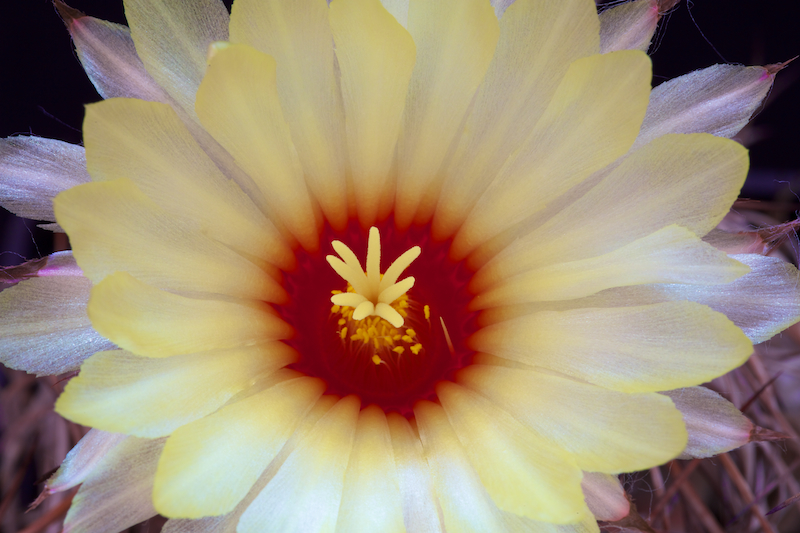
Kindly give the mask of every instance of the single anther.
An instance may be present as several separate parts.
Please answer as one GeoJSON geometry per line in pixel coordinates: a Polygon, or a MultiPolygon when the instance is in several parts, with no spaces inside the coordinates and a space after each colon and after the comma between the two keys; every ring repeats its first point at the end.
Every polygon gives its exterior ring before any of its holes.
{"type": "Polygon", "coordinates": [[[352,287],[353,292],[344,292],[331,296],[331,302],[335,305],[353,307],[353,320],[362,320],[370,316],[377,316],[385,320],[397,328],[404,324],[404,317],[391,305],[413,287],[415,281],[412,276],[398,281],[399,276],[421,253],[420,246],[414,246],[405,252],[393,262],[382,277],[380,271],[380,255],[381,251],[379,230],[375,227],[370,227],[366,258],[366,269],[363,269],[357,257],[349,247],[340,241],[333,241],[332,246],[340,257],[329,254],[326,258],[331,267],[352,287]]]}

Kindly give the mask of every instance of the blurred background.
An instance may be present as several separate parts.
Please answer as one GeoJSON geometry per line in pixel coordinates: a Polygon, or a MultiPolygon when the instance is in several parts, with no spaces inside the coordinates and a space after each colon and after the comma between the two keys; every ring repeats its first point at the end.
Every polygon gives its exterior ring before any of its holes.
{"type": "MultiPolygon", "coordinates": [[[[797,470],[800,456],[797,439],[748,446],[749,451],[727,454],[725,458],[694,462],[676,461],[664,467],[624,478],[640,512],[649,522],[608,525],[607,531],[702,531],[800,531],[800,508],[795,503],[766,517],[766,513],[800,492],[797,470]]],[[[84,105],[100,99],[81,69],[68,34],[49,0],[4,0],[0,12],[0,39],[3,53],[0,69],[0,136],[37,135],[80,144],[84,105]]],[[[651,49],[654,66],[654,84],[715,63],[762,65],[786,61],[800,54],[800,5],[796,2],[780,0],[701,0],[679,3],[662,21],[651,49]]],[[[42,489],[39,483],[63,458],[65,453],[85,431],[51,413],[52,402],[64,385],[56,378],[38,379],[0,367],[0,531],[57,532],[72,494],[56,495],[28,515],[21,514],[42,489]]],[[[736,138],[750,149],[751,171],[742,194],[734,220],[743,230],[795,220],[800,202],[800,60],[778,74],[773,91],[751,125],[736,138]]],[[[758,347],[755,358],[735,374],[713,385],[761,425],[796,436],[800,390],[797,333],[792,332],[758,347]]],[[[36,221],[20,219],[0,208],[0,266],[11,266],[65,248],[66,240],[38,228],[36,221]]],[[[122,0],[72,0],[69,5],[92,16],[125,24],[122,0]]],[[[775,253],[796,264],[798,247],[796,235],[787,233],[788,238],[775,253]]],[[[159,521],[137,526],[138,531],[158,531],[159,521]]]]}

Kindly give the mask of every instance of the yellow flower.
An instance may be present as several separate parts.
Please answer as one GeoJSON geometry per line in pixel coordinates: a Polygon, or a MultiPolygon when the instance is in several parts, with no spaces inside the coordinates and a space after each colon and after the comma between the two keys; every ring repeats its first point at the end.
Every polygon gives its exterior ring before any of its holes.
{"type": "Polygon", "coordinates": [[[69,236],[75,254],[57,254],[0,297],[5,364],[41,374],[79,370],[57,402],[58,413],[93,428],[48,483],[50,493],[82,484],[65,523],[68,531],[117,531],[157,513],[171,518],[166,531],[598,531],[596,521],[625,517],[629,505],[614,474],[649,468],[676,457],[710,456],[748,442],[753,425],[724,399],[699,385],[742,364],[753,347],[800,317],[796,270],[759,255],[730,256],[714,247],[714,229],[736,197],[747,172],[747,151],[729,139],[745,124],[771,86],[775,69],[717,65],[651,89],[651,66],[645,52],[659,16],[655,1],[641,0],[598,14],[592,0],[521,0],[492,4],[484,0],[235,0],[230,18],[220,1],[126,0],[129,29],[84,16],[61,5],[81,60],[105,101],[88,107],[83,131],[88,178],[68,177],[84,156],[80,148],[40,139],[7,139],[2,146],[7,166],[52,162],[35,183],[4,177],[3,205],[46,220],[53,195],[55,219],[69,236]]]}

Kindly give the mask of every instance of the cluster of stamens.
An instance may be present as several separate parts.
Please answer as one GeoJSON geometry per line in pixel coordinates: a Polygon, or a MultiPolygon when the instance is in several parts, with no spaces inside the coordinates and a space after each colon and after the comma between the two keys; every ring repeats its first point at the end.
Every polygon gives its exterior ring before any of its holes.
{"type": "MultiPolygon", "coordinates": [[[[421,249],[415,246],[403,253],[384,273],[380,274],[380,236],[377,228],[371,227],[369,234],[366,267],[365,272],[352,250],[340,241],[333,241],[332,246],[341,258],[330,255],[325,258],[338,274],[348,282],[346,291],[333,290],[331,313],[337,323],[338,333],[346,351],[356,357],[370,357],[375,365],[395,366],[407,353],[418,357],[423,350],[423,346],[414,327],[430,327],[430,309],[426,304],[421,311],[427,324],[409,324],[410,312],[417,311],[418,304],[409,298],[408,291],[416,281],[410,276],[398,282],[399,275],[419,256],[421,249]]],[[[414,312],[413,316],[419,316],[420,312],[414,312]]],[[[419,322],[412,318],[410,322],[419,322]]]]}

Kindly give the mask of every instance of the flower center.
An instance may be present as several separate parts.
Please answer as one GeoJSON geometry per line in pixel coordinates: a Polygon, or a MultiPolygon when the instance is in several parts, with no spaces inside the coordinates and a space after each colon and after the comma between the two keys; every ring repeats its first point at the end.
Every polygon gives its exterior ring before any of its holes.
{"type": "Polygon", "coordinates": [[[289,303],[277,308],[282,317],[295,328],[296,335],[286,342],[300,352],[300,360],[289,367],[327,382],[327,393],[340,395],[357,394],[365,407],[371,403],[410,417],[415,401],[435,399],[435,384],[452,378],[455,372],[471,363],[473,354],[465,345],[466,338],[477,330],[475,313],[466,311],[472,296],[466,289],[471,275],[461,263],[448,260],[449,243],[433,243],[428,226],[400,232],[390,223],[364,231],[354,222],[343,233],[326,229],[323,236],[323,250],[313,253],[297,250],[297,268],[285,274],[283,284],[290,296],[289,303]],[[358,253],[365,257],[366,268],[362,268],[358,253]],[[386,260],[396,258],[390,265],[386,260]]]}

